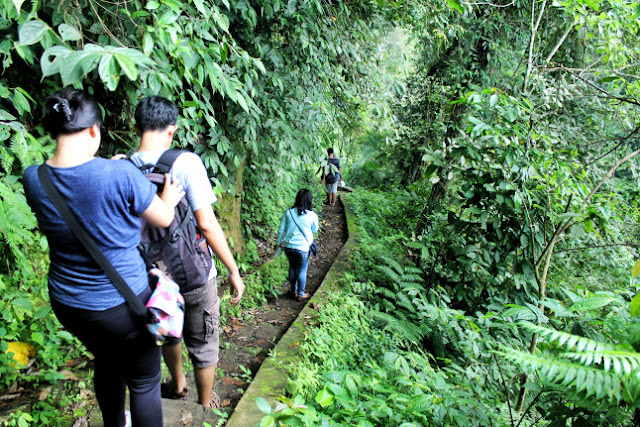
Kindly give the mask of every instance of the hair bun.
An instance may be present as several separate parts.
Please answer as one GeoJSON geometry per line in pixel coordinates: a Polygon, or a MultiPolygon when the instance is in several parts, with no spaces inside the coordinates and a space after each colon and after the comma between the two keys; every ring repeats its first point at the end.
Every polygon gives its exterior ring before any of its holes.
{"type": "Polygon", "coordinates": [[[55,111],[59,113],[63,113],[68,122],[69,120],[70,122],[72,114],[69,102],[68,100],[63,98],[64,99],[59,99],[52,107],[55,111]]]}

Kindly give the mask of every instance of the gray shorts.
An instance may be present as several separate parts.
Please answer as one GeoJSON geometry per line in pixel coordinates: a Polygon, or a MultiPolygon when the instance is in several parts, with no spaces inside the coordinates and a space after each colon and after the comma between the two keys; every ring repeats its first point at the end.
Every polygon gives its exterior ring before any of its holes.
{"type": "Polygon", "coordinates": [[[333,193],[333,194],[337,193],[338,182],[336,181],[335,183],[329,184],[325,184],[325,189],[326,193],[333,193]]]}
{"type": "Polygon", "coordinates": [[[174,345],[184,340],[187,349],[194,367],[203,368],[217,364],[219,359],[219,332],[220,302],[217,292],[217,279],[213,278],[205,285],[183,294],[185,301],[185,319],[182,339],[167,340],[166,345],[174,345]]]}

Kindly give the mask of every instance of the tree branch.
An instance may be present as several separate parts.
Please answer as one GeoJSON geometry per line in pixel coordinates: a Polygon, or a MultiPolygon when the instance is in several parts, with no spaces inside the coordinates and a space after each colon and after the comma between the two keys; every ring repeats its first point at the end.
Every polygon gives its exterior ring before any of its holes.
{"type": "Polygon", "coordinates": [[[577,23],[578,22],[574,20],[574,22],[567,29],[558,42],[554,47],[546,59],[546,62],[550,62],[553,57],[557,51],[561,46],[571,31],[577,23]]]}
{"type": "MultiPolygon", "coordinates": [[[[546,0],[544,0],[542,4],[541,10],[537,20],[535,24],[532,29],[532,31],[529,49],[528,65],[523,86],[523,90],[526,89],[529,80],[530,74],[533,68],[533,53],[535,40],[535,36],[539,26],[546,7],[546,0]]],[[[532,24],[535,17],[535,0],[534,0],[532,4],[532,24]]]]}

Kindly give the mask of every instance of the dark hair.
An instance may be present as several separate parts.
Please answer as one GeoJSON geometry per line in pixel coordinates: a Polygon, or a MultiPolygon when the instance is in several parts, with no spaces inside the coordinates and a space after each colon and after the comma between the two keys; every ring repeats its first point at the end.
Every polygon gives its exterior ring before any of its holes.
{"type": "Polygon", "coordinates": [[[134,117],[137,128],[143,133],[147,131],[163,130],[169,126],[177,124],[178,113],[178,109],[174,103],[164,97],[156,96],[144,98],[137,105],[134,117]]]}
{"type": "Polygon", "coordinates": [[[50,133],[53,138],[57,138],[61,134],[72,134],[88,128],[96,124],[101,127],[103,122],[101,109],[95,100],[82,90],[73,89],[72,87],[65,87],[46,98],[43,122],[46,131],[50,133]]]}
{"type": "Polygon", "coordinates": [[[299,190],[296,196],[295,203],[292,208],[297,208],[299,215],[305,214],[307,210],[312,211],[312,202],[313,198],[311,192],[307,189],[304,188],[299,190]]]}
{"type": "Polygon", "coordinates": [[[334,153],[334,149],[332,148],[328,148],[327,151],[328,154],[332,154],[334,153]]]}

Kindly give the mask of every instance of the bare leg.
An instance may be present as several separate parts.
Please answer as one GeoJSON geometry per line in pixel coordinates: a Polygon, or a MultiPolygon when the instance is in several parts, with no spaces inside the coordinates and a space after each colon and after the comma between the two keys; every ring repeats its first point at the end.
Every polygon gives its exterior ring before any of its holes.
{"type": "Polygon", "coordinates": [[[337,193],[331,193],[331,205],[334,206],[335,206],[337,197],[337,193]]]}
{"type": "Polygon", "coordinates": [[[209,407],[214,381],[215,376],[216,364],[208,367],[202,368],[194,368],[195,379],[198,393],[198,402],[204,406],[209,407]]]}
{"type": "Polygon", "coordinates": [[[183,370],[182,359],[182,343],[171,346],[165,345],[162,348],[163,358],[170,372],[171,376],[176,388],[175,391],[178,393],[182,392],[187,385],[186,377],[183,370]]]}

